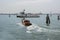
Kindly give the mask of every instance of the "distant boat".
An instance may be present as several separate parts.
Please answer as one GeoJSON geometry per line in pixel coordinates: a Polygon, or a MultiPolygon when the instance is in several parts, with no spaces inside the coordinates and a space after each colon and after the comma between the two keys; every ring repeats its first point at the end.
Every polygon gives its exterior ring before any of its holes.
{"type": "Polygon", "coordinates": [[[23,17],[28,18],[36,18],[41,17],[39,15],[35,15],[25,14],[18,14],[17,17],[20,18],[25,18],[23,17]]]}

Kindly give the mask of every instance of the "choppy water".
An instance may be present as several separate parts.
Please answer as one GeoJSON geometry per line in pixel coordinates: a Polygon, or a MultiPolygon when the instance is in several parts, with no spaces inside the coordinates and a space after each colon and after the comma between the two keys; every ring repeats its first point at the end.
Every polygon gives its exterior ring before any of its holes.
{"type": "Polygon", "coordinates": [[[24,27],[16,24],[22,21],[20,20],[22,19],[15,17],[17,16],[11,16],[10,19],[8,15],[0,15],[0,40],[60,40],[60,19],[58,22],[57,17],[57,15],[54,15],[50,16],[51,22],[50,26],[46,26],[45,20],[46,22],[45,18],[46,16],[41,15],[40,18],[26,18],[29,19],[32,23],[36,23],[34,24],[41,26],[39,27],[49,30],[47,32],[43,32],[35,33],[27,33],[26,30],[28,30],[24,27]]]}

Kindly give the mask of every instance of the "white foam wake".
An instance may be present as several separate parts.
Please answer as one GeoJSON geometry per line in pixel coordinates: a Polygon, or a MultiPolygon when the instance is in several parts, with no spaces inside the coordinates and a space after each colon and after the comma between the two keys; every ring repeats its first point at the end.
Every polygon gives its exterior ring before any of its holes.
{"type": "Polygon", "coordinates": [[[35,24],[32,25],[28,27],[27,28],[28,31],[26,32],[31,33],[35,32],[33,33],[42,32],[52,33],[56,33],[59,32],[60,34],[60,31],[58,30],[53,30],[45,28],[43,28],[39,26],[38,26],[35,24]]]}
{"type": "Polygon", "coordinates": [[[28,33],[32,33],[43,32],[48,32],[48,29],[46,29],[36,25],[37,24],[32,24],[32,25],[27,27],[28,32],[27,30],[28,33]]]}
{"type": "MultiPolygon", "coordinates": [[[[27,31],[25,32],[30,33],[35,33],[39,32],[37,33],[42,32],[47,32],[51,33],[54,32],[52,33],[56,32],[60,32],[60,31],[56,30],[54,30],[43,28],[39,26],[35,25],[37,24],[33,24],[30,26],[26,27],[27,29],[27,31]]],[[[18,25],[23,27],[25,26],[20,23],[17,23],[18,25]]]]}

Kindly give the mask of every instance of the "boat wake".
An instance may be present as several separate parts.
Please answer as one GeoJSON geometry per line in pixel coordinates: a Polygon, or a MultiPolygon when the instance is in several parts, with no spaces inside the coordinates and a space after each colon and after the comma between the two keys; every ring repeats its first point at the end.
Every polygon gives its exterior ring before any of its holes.
{"type": "MultiPolygon", "coordinates": [[[[39,33],[43,32],[50,33],[55,33],[59,32],[60,34],[60,31],[58,30],[53,30],[41,27],[35,24],[30,25],[32,26],[26,27],[27,29],[27,31],[25,32],[30,33],[39,33]]],[[[20,23],[16,23],[20,26],[24,26],[23,27],[25,26],[20,23]]]]}

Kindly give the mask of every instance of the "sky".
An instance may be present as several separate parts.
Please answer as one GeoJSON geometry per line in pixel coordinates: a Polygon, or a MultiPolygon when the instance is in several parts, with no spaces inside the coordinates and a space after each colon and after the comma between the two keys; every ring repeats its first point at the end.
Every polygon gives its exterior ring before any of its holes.
{"type": "Polygon", "coordinates": [[[23,9],[27,10],[24,12],[26,12],[29,13],[27,12],[34,13],[40,13],[38,12],[47,13],[51,12],[54,13],[60,13],[60,0],[0,0],[0,13],[17,13],[23,11],[23,9]]]}

